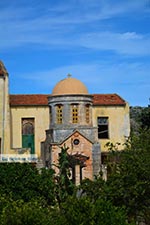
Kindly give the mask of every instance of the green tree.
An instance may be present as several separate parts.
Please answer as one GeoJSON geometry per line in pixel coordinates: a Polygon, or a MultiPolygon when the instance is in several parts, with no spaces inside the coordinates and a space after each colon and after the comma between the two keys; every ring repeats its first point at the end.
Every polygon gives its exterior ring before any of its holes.
{"type": "Polygon", "coordinates": [[[53,205],[55,201],[54,188],[55,190],[54,171],[50,169],[49,170],[43,169],[42,169],[40,173],[35,166],[36,165],[24,163],[3,163],[1,164],[0,165],[0,175],[1,179],[0,186],[0,193],[9,196],[14,200],[18,200],[21,199],[26,202],[30,202],[29,201],[34,198],[36,199],[41,198],[39,199],[43,198],[47,204],[49,204],[53,205]]]}
{"type": "Polygon", "coordinates": [[[142,129],[150,129],[150,107],[144,107],[142,110],[140,115],[139,118],[141,125],[142,129]]]}
{"type": "Polygon", "coordinates": [[[96,176],[94,180],[85,179],[80,183],[82,184],[78,187],[77,196],[79,197],[86,196],[91,199],[91,202],[95,202],[98,199],[105,200],[105,188],[106,182],[102,179],[101,175],[97,176],[96,176]]]}
{"type": "Polygon", "coordinates": [[[83,225],[87,225],[85,224],[94,225],[127,225],[125,212],[121,209],[114,206],[109,202],[105,200],[98,199],[94,202],[92,202],[90,197],[86,196],[85,196],[80,198],[74,197],[70,197],[63,203],[61,209],[60,214],[61,220],[60,218],[61,223],[59,224],[64,225],[78,225],[76,224],[83,225]]]}
{"type": "Polygon", "coordinates": [[[0,196],[1,207],[0,216],[0,224],[3,225],[34,225],[32,224],[39,225],[49,225],[51,224],[50,217],[48,219],[49,213],[50,215],[49,208],[43,207],[43,203],[35,200],[31,200],[28,202],[24,202],[23,200],[19,200],[21,199],[15,201],[13,200],[9,197],[9,198],[6,196],[0,196]]]}
{"type": "MultiPolygon", "coordinates": [[[[107,199],[111,201],[116,206],[125,208],[128,215],[129,220],[134,220],[134,221],[142,219],[149,224],[150,206],[150,178],[149,180],[150,174],[150,129],[141,133],[136,136],[132,137],[131,142],[126,144],[126,149],[120,153],[117,151],[112,151],[113,154],[112,157],[117,157],[118,153],[119,155],[120,161],[112,172],[112,173],[108,178],[106,185],[105,194],[107,199]]],[[[112,159],[111,162],[112,164],[112,159]]]]}
{"type": "Polygon", "coordinates": [[[61,147],[61,152],[59,153],[58,164],[59,165],[56,165],[59,170],[59,171],[58,175],[55,176],[56,184],[55,183],[56,187],[55,191],[56,197],[59,205],[60,207],[60,203],[65,201],[65,200],[68,195],[72,195],[74,191],[75,186],[74,185],[70,178],[71,174],[70,173],[70,165],[69,161],[68,152],[67,152],[69,148],[64,145],[64,146],[61,147]]]}

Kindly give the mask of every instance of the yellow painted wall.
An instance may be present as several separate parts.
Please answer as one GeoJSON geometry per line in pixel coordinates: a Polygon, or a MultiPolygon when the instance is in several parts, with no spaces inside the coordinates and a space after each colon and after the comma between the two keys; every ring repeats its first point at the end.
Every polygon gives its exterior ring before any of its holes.
{"type": "MultiPolygon", "coordinates": [[[[45,140],[45,130],[49,129],[49,107],[47,106],[28,106],[22,107],[19,106],[15,107],[11,107],[11,148],[21,148],[22,146],[22,139],[21,122],[22,118],[34,118],[35,120],[35,152],[39,157],[40,155],[41,142],[45,140]]],[[[92,110],[92,114],[93,126],[97,127],[97,117],[101,117],[104,116],[109,117],[109,139],[99,139],[99,140],[101,147],[101,151],[107,151],[107,147],[104,147],[107,142],[111,142],[114,143],[118,142],[123,143],[125,142],[125,137],[128,137],[130,132],[129,113],[129,108],[128,104],[125,106],[94,106],[92,110]]],[[[122,149],[122,146],[120,146],[120,149],[122,149]]]]}
{"type": "Polygon", "coordinates": [[[1,153],[4,154],[8,154],[10,149],[10,109],[9,102],[8,85],[8,75],[6,75],[5,78],[0,78],[0,129],[1,147],[1,153]]]}
{"type": "Polygon", "coordinates": [[[21,148],[22,146],[22,129],[21,124],[22,118],[34,118],[35,124],[35,155],[36,153],[39,157],[40,156],[41,142],[45,140],[45,129],[46,131],[49,127],[49,110],[48,106],[30,106],[21,107],[23,106],[19,106],[15,107],[11,107],[11,137],[12,135],[11,143],[11,147],[14,148],[21,148]]]}
{"type": "Polygon", "coordinates": [[[3,90],[4,86],[3,84],[4,82],[2,77],[0,80],[0,137],[2,140],[3,132],[3,97],[4,99],[3,94],[4,94],[3,90]]]}
{"type": "MultiPolygon", "coordinates": [[[[129,112],[129,106],[128,104],[125,106],[95,106],[94,105],[92,114],[93,120],[93,125],[97,127],[97,117],[108,117],[109,119],[109,139],[99,139],[99,140],[101,147],[101,151],[107,151],[107,149],[108,148],[104,147],[107,142],[111,142],[115,144],[117,142],[119,142],[123,144],[130,133],[130,129],[129,112]]],[[[120,149],[122,149],[122,146],[120,146],[120,149]]]]}

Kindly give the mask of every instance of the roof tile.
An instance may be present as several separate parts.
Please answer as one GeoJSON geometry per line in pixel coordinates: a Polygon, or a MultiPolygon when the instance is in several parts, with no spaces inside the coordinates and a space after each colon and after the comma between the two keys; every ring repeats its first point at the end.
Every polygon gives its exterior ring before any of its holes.
{"type": "MultiPolygon", "coordinates": [[[[48,97],[49,95],[40,94],[22,95],[19,94],[15,95],[10,95],[10,105],[13,106],[44,106],[48,105],[48,97]]],[[[93,104],[96,105],[124,105],[126,104],[125,100],[120,97],[119,95],[115,94],[93,94],[93,104]]]]}
{"type": "Polygon", "coordinates": [[[13,106],[22,106],[26,105],[27,107],[27,105],[29,106],[40,105],[38,106],[43,105],[48,105],[48,95],[37,94],[31,95],[33,94],[29,95],[21,95],[17,94],[19,95],[10,95],[10,105],[13,106]]]}
{"type": "Polygon", "coordinates": [[[93,104],[96,105],[124,105],[126,104],[125,100],[120,97],[119,95],[115,94],[93,94],[93,104]]]}

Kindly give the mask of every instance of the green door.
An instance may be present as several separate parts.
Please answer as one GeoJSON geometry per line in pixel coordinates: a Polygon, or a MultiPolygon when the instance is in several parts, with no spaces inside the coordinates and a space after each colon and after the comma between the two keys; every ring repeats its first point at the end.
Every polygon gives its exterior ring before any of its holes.
{"type": "Polygon", "coordinates": [[[34,134],[25,134],[27,135],[22,135],[22,147],[25,148],[30,148],[31,150],[30,154],[31,152],[31,154],[35,154],[34,143],[34,134]]]}

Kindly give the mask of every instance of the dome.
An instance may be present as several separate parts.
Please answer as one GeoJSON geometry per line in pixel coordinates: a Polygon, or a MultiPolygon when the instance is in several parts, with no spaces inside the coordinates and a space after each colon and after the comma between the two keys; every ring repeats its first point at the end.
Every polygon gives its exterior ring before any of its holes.
{"type": "Polygon", "coordinates": [[[76,95],[83,94],[88,94],[88,91],[85,85],[79,80],[75,78],[72,78],[69,74],[68,77],[58,82],[55,86],[52,92],[52,95],[63,95],[78,94],[76,95]]]}

